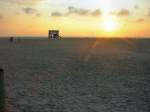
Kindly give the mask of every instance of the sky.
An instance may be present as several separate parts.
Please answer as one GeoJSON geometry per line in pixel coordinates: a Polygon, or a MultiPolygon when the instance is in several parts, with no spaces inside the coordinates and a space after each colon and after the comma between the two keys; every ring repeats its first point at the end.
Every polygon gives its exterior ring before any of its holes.
{"type": "Polygon", "coordinates": [[[0,36],[48,36],[48,29],[57,29],[61,31],[61,36],[68,37],[150,37],[150,0],[0,0],[0,36]]]}

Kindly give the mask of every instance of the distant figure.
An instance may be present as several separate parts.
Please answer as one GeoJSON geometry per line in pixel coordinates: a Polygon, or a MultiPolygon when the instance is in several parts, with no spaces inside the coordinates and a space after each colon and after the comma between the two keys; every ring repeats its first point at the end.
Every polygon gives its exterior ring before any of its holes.
{"type": "Polygon", "coordinates": [[[14,40],[14,37],[10,37],[9,40],[11,42],[15,41],[14,40]]]}

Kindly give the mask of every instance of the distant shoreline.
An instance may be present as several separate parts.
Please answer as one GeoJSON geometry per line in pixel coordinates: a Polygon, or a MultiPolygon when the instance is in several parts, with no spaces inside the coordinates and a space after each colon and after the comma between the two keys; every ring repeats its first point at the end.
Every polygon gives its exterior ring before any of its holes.
{"type": "MultiPolygon", "coordinates": [[[[73,37],[69,36],[71,37],[61,37],[64,39],[150,39],[150,37],[73,37]]],[[[46,39],[49,37],[43,36],[11,36],[15,38],[28,39],[46,39]]],[[[3,39],[4,37],[4,39],[12,37],[10,36],[0,36],[0,39],[3,39]]]]}

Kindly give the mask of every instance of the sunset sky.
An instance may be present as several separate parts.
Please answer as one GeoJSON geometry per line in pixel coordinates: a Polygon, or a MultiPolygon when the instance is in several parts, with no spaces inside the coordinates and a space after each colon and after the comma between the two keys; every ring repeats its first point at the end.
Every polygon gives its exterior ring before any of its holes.
{"type": "Polygon", "coordinates": [[[78,36],[83,37],[81,36],[96,37],[105,37],[109,36],[118,37],[150,37],[150,0],[0,0],[0,36],[47,36],[48,29],[59,29],[61,32],[61,36],[69,36],[73,37],[78,36]]]}

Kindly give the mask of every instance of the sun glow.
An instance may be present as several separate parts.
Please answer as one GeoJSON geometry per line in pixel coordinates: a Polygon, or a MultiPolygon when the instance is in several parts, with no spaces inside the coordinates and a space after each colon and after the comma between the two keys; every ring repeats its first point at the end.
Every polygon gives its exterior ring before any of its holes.
{"type": "Polygon", "coordinates": [[[118,24],[116,20],[110,19],[106,19],[108,20],[104,20],[102,23],[102,26],[101,26],[105,31],[110,32],[114,31],[118,28],[118,24]]]}

